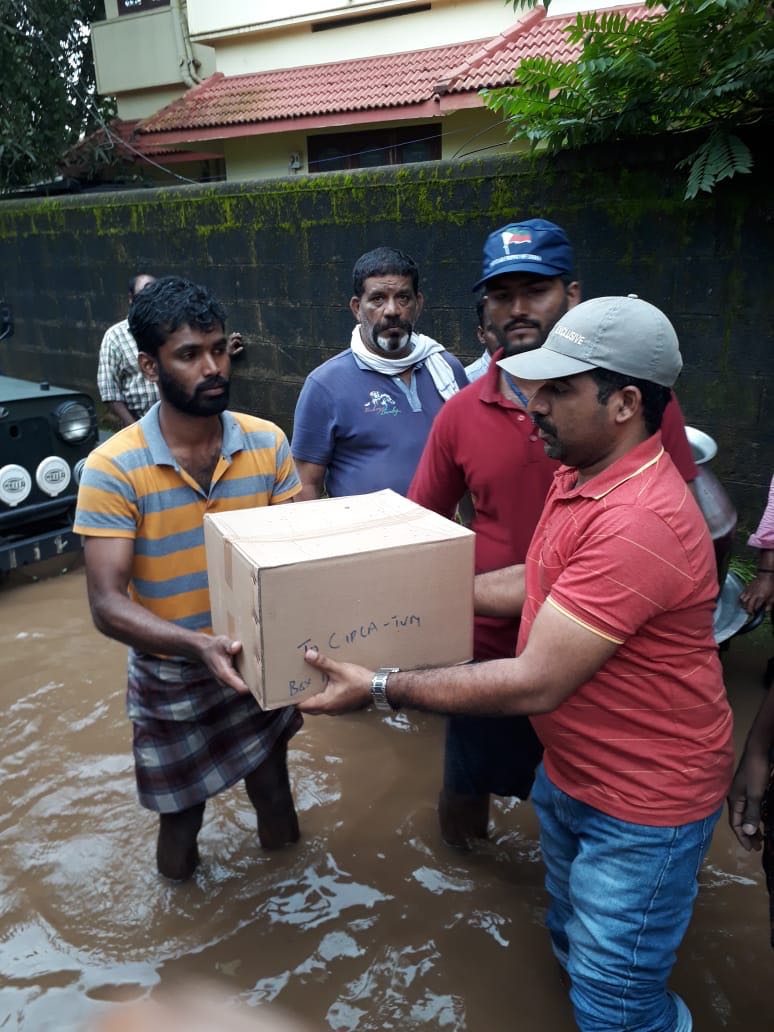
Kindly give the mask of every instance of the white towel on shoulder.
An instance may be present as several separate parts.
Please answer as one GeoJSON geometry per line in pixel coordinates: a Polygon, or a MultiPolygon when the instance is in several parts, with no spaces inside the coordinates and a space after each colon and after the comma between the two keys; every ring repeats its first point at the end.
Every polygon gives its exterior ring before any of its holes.
{"type": "Polygon", "coordinates": [[[440,396],[446,401],[460,390],[451,366],[441,354],[444,350],[441,344],[428,336],[422,334],[412,333],[410,340],[412,350],[409,355],[398,359],[383,358],[367,348],[362,339],[359,324],[353,330],[351,340],[351,349],[361,362],[373,371],[395,377],[420,362],[424,361],[440,396]]]}

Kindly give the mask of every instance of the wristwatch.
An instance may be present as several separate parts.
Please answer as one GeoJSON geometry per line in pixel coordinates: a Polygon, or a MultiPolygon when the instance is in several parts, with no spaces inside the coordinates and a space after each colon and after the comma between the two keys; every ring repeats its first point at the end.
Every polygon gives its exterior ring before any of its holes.
{"type": "Polygon", "coordinates": [[[374,674],[371,683],[371,694],[373,702],[378,709],[386,711],[395,711],[397,707],[392,706],[387,697],[386,691],[388,678],[390,674],[399,672],[399,668],[387,667],[381,667],[374,674]]]}

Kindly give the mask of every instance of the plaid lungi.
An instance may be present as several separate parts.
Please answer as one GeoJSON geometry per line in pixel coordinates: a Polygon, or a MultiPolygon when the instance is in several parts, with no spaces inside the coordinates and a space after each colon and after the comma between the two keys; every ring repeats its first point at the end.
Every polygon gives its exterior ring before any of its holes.
{"type": "Polygon", "coordinates": [[[241,695],[222,685],[200,664],[178,659],[166,660],[129,651],[127,710],[133,725],[133,748],[139,801],[144,807],[161,813],[178,812],[202,802],[247,776],[266,759],[280,738],[290,738],[303,724],[302,716],[293,706],[263,712],[252,695],[241,695]]]}

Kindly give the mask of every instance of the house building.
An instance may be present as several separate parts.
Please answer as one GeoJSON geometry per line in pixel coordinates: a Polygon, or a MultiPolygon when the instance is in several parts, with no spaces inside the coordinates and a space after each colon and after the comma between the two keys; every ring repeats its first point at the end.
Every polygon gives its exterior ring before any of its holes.
{"type": "MultiPolygon", "coordinates": [[[[554,0],[550,17],[542,6],[519,14],[499,0],[288,0],[281,6],[258,0],[105,0],[105,19],[91,25],[99,93],[117,97],[118,133],[130,149],[187,179],[251,179],[419,161],[461,158],[474,153],[496,153],[515,149],[499,116],[485,108],[479,90],[513,83],[513,73],[523,57],[540,55],[571,59],[575,53],[564,32],[578,8],[612,7],[610,0],[554,0]]],[[[628,15],[642,18],[646,8],[623,5],[628,15]]]]}

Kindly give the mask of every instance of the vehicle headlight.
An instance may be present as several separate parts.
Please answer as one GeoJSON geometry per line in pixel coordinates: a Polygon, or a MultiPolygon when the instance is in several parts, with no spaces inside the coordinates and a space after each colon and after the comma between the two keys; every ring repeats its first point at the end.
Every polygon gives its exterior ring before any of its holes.
{"type": "Polygon", "coordinates": [[[62,405],[56,410],[55,415],[57,422],[57,432],[64,441],[71,444],[76,444],[84,441],[90,436],[93,430],[92,414],[89,408],[82,403],[71,401],[62,405]]]}
{"type": "Polygon", "coordinates": [[[22,466],[15,464],[7,464],[0,469],[0,501],[11,507],[15,507],[26,499],[30,493],[32,485],[32,478],[29,472],[22,466]]]}
{"type": "Polygon", "coordinates": [[[76,484],[80,484],[83,472],[86,462],[86,458],[80,458],[73,468],[73,477],[76,484]]]}
{"type": "Polygon", "coordinates": [[[59,494],[67,488],[71,479],[71,472],[68,463],[62,458],[58,456],[49,456],[41,461],[36,470],[36,482],[41,491],[53,497],[59,494]]]}

